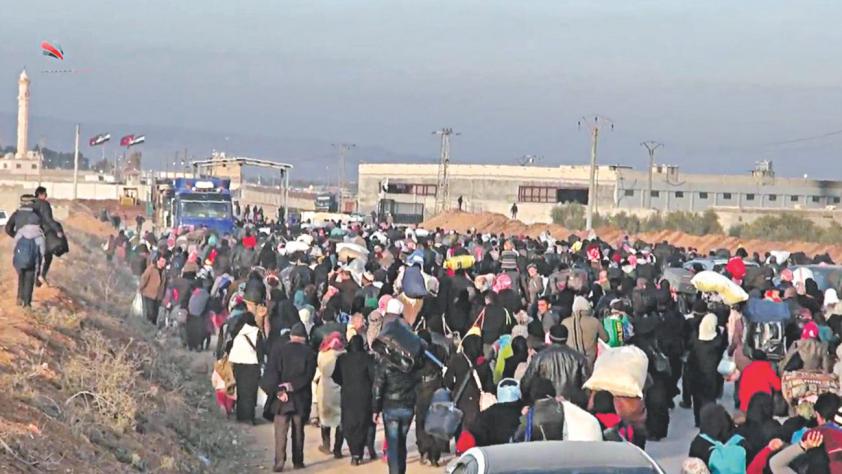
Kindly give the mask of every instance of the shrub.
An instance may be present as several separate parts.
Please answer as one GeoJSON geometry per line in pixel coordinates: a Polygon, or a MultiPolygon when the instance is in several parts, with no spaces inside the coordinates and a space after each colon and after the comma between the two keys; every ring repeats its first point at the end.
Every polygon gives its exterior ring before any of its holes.
{"type": "MultiPolygon", "coordinates": [[[[593,220],[593,226],[597,228],[605,226],[621,229],[629,233],[649,232],[665,230],[675,230],[694,235],[721,234],[725,231],[719,223],[718,217],[714,211],[709,210],[702,213],[696,213],[680,211],[668,213],[654,213],[642,219],[634,215],[621,212],[610,216],[594,215],[593,220]]],[[[553,222],[575,230],[584,229],[586,221],[585,214],[585,206],[578,204],[565,204],[554,207],[551,214],[553,222]]]]}
{"type": "Polygon", "coordinates": [[[769,215],[763,216],[748,224],[740,224],[733,226],[728,233],[733,236],[748,239],[760,239],[778,241],[788,241],[792,240],[831,244],[842,244],[842,226],[835,222],[826,227],[819,226],[809,219],[793,214],[785,214],[783,215],[769,215]]]}
{"type": "Polygon", "coordinates": [[[82,341],[79,350],[72,355],[62,368],[63,386],[71,395],[65,403],[77,410],[79,421],[83,423],[94,423],[108,428],[121,434],[134,427],[139,404],[136,381],[140,375],[141,362],[130,350],[130,343],[116,349],[103,334],[96,330],[86,329],[81,333],[82,341]]]}

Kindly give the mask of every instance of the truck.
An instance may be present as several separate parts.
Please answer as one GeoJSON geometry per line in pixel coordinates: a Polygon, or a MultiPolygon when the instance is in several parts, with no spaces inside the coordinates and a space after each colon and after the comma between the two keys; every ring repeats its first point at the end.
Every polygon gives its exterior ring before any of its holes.
{"type": "Polygon", "coordinates": [[[230,185],[230,179],[210,177],[200,178],[177,178],[173,180],[165,180],[157,184],[155,202],[158,208],[156,213],[157,221],[162,226],[195,229],[205,227],[220,233],[229,233],[233,231],[235,226],[230,185]]]}
{"type": "Polygon", "coordinates": [[[424,203],[406,203],[398,202],[393,199],[382,199],[378,201],[377,216],[378,220],[383,222],[387,221],[401,225],[420,224],[424,219],[424,203]]]}
{"type": "Polygon", "coordinates": [[[339,208],[339,203],[337,197],[334,193],[320,193],[316,196],[315,201],[315,211],[320,212],[329,212],[331,213],[338,212],[339,208]]]}

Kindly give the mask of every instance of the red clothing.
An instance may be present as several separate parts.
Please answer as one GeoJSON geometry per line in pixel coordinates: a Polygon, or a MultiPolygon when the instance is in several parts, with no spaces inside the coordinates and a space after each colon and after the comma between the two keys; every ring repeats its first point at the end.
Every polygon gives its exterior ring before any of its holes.
{"type": "Polygon", "coordinates": [[[766,446],[758,453],[750,463],[746,470],[746,474],[764,474],[765,467],[769,459],[773,453],[770,448],[766,446]]]}
{"type": "Polygon", "coordinates": [[[739,390],[740,410],[746,413],[751,397],[756,393],[762,392],[772,395],[772,391],[781,391],[781,381],[770,362],[766,361],[752,361],[745,369],[742,373],[739,383],[739,390]]]}
{"type": "MultiPolygon", "coordinates": [[[[619,415],[612,413],[598,413],[594,415],[600,423],[604,431],[605,430],[613,428],[623,421],[619,415]]],[[[618,430],[619,435],[628,442],[634,442],[634,428],[630,425],[625,425],[618,430]]]]}
{"type": "Polygon", "coordinates": [[[246,236],[242,238],[242,243],[243,247],[250,249],[256,248],[257,240],[255,236],[246,236]]]}

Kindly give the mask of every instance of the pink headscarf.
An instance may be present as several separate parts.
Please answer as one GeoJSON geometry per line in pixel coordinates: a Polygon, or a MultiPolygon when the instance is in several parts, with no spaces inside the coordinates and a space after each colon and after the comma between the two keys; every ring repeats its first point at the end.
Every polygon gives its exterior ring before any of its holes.
{"type": "Polygon", "coordinates": [[[338,332],[335,331],[328,334],[322,341],[319,348],[319,352],[326,352],[330,350],[341,350],[344,346],[342,342],[342,335],[338,332]]]}
{"type": "Polygon", "coordinates": [[[381,296],[381,297],[378,301],[378,309],[381,314],[385,314],[386,309],[388,302],[392,299],[391,295],[386,294],[386,295],[381,296]]]}
{"type": "Polygon", "coordinates": [[[801,338],[802,340],[811,339],[818,339],[819,335],[819,329],[816,323],[811,321],[806,324],[805,325],[802,331],[801,338]]]}
{"type": "Polygon", "coordinates": [[[500,291],[507,290],[512,288],[512,281],[510,276],[506,273],[502,273],[496,277],[492,289],[495,293],[499,293],[500,291]]]}

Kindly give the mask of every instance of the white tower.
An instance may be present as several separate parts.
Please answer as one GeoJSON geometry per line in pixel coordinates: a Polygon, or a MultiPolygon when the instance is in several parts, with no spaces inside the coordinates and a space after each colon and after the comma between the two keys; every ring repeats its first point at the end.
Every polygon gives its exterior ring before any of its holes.
{"type": "Polygon", "coordinates": [[[26,158],[28,147],[28,130],[29,104],[30,90],[29,92],[30,81],[25,69],[21,73],[19,78],[18,113],[17,147],[16,158],[26,158]]]}

